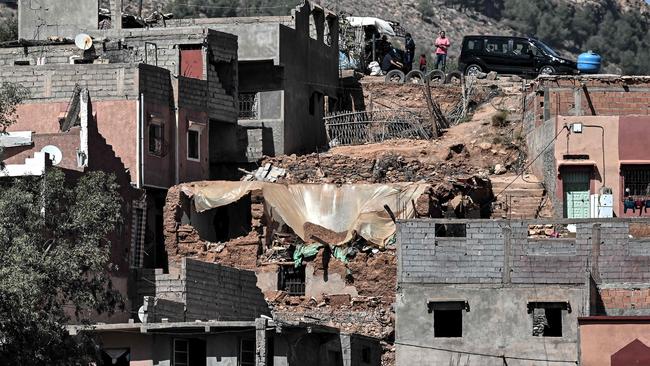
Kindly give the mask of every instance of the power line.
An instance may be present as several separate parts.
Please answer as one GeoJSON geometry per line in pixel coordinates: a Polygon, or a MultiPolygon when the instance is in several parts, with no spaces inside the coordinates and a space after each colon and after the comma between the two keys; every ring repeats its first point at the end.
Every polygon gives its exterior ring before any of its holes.
{"type": "Polygon", "coordinates": [[[395,344],[425,349],[429,349],[453,353],[472,355],[485,357],[489,357],[502,359],[506,359],[528,361],[546,362],[555,363],[573,363],[578,364],[578,360],[564,360],[546,359],[515,356],[498,355],[486,353],[458,350],[451,349],[439,347],[428,346],[396,341],[395,344]]]}

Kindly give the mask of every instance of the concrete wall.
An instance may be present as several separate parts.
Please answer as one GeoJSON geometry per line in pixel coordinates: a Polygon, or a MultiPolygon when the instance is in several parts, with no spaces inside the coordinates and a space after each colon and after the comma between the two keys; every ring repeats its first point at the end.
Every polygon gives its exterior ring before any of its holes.
{"type": "Polygon", "coordinates": [[[50,37],[57,37],[74,38],[77,34],[98,28],[99,17],[98,14],[98,0],[92,0],[64,1],[57,0],[20,0],[18,3],[18,25],[19,38],[29,40],[44,40],[50,37]]]}
{"type": "MultiPolygon", "coordinates": [[[[611,366],[611,356],[620,351],[631,343],[637,340],[650,347],[650,339],[647,334],[650,334],[650,320],[647,318],[636,319],[632,318],[624,319],[595,317],[597,318],[584,318],[579,320],[581,366],[611,366]]],[[[647,357],[647,354],[642,353],[638,355],[647,357]]]]}
{"type": "Polygon", "coordinates": [[[629,227],[632,220],[511,221],[501,220],[403,220],[398,223],[398,288],[396,308],[396,336],[398,365],[430,364],[432,359],[441,364],[459,362],[474,365],[503,365],[503,360],[498,357],[470,355],[469,362],[464,355],[458,360],[459,352],[480,353],[499,356],[506,353],[508,365],[541,365],[546,363],[515,358],[566,360],[566,364],[574,363],[577,358],[577,338],[576,317],[590,314],[591,308],[589,300],[591,289],[587,284],[587,276],[591,273],[600,288],[607,284],[642,283],[650,280],[650,247],[645,239],[631,239],[629,227]],[[427,301],[468,301],[470,312],[463,312],[463,336],[459,338],[437,338],[433,336],[432,314],[428,313],[427,301]],[[560,338],[532,337],[532,319],[525,306],[531,301],[568,302],[572,310],[563,312],[563,332],[560,338]],[[574,223],[578,226],[575,238],[528,238],[529,225],[574,223]],[[436,237],[436,224],[466,224],[466,237],[436,237]]]}

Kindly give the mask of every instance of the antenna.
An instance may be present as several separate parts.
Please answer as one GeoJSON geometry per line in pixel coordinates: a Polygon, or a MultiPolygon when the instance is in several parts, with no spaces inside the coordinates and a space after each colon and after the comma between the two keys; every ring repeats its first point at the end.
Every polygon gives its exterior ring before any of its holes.
{"type": "Polygon", "coordinates": [[[57,147],[53,145],[47,145],[41,149],[41,152],[48,154],[48,158],[52,161],[52,164],[56,166],[57,165],[61,162],[62,158],[63,158],[61,150],[57,147]]]}
{"type": "Polygon", "coordinates": [[[75,37],[75,45],[80,49],[85,51],[91,48],[93,44],[93,40],[92,39],[89,35],[83,33],[79,34],[75,37]]]}

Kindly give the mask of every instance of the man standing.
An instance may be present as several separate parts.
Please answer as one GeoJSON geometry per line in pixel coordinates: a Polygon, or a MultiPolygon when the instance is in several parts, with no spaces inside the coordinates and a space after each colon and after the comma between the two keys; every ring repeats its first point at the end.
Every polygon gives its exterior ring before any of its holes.
{"type": "Polygon", "coordinates": [[[439,31],[439,37],[435,40],[436,52],[436,56],[435,69],[439,69],[439,65],[442,64],[441,70],[445,71],[447,54],[450,43],[449,39],[447,38],[444,31],[439,31]]]}
{"type": "Polygon", "coordinates": [[[407,72],[411,70],[414,59],[415,49],[415,43],[410,33],[406,33],[405,38],[405,58],[404,62],[405,68],[405,72],[407,72]]]}

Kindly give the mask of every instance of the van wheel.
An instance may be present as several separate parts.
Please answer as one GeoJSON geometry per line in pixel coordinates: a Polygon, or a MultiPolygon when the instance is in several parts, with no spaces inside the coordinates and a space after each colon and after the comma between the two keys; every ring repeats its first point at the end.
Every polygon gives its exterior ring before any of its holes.
{"type": "Polygon", "coordinates": [[[405,77],[405,81],[408,83],[423,84],[424,82],[424,75],[421,71],[417,70],[413,70],[408,73],[407,73],[405,77]]]}
{"type": "Polygon", "coordinates": [[[399,70],[391,70],[386,74],[385,78],[385,82],[396,83],[403,83],[405,79],[405,76],[403,72],[399,70]]]}
{"type": "Polygon", "coordinates": [[[477,76],[478,74],[483,72],[483,70],[480,65],[475,64],[471,64],[465,68],[465,75],[468,76],[477,76]]]}
{"type": "Polygon", "coordinates": [[[446,75],[445,74],[442,70],[437,69],[428,73],[427,77],[430,82],[440,84],[444,84],[446,79],[446,75]]]}
{"type": "Polygon", "coordinates": [[[460,83],[462,79],[462,73],[459,71],[453,71],[455,72],[450,72],[450,73],[446,75],[445,83],[447,84],[454,83],[460,83]]]}
{"type": "Polygon", "coordinates": [[[555,70],[552,66],[546,65],[541,68],[539,74],[542,75],[548,75],[555,74],[556,71],[555,70]]]}

